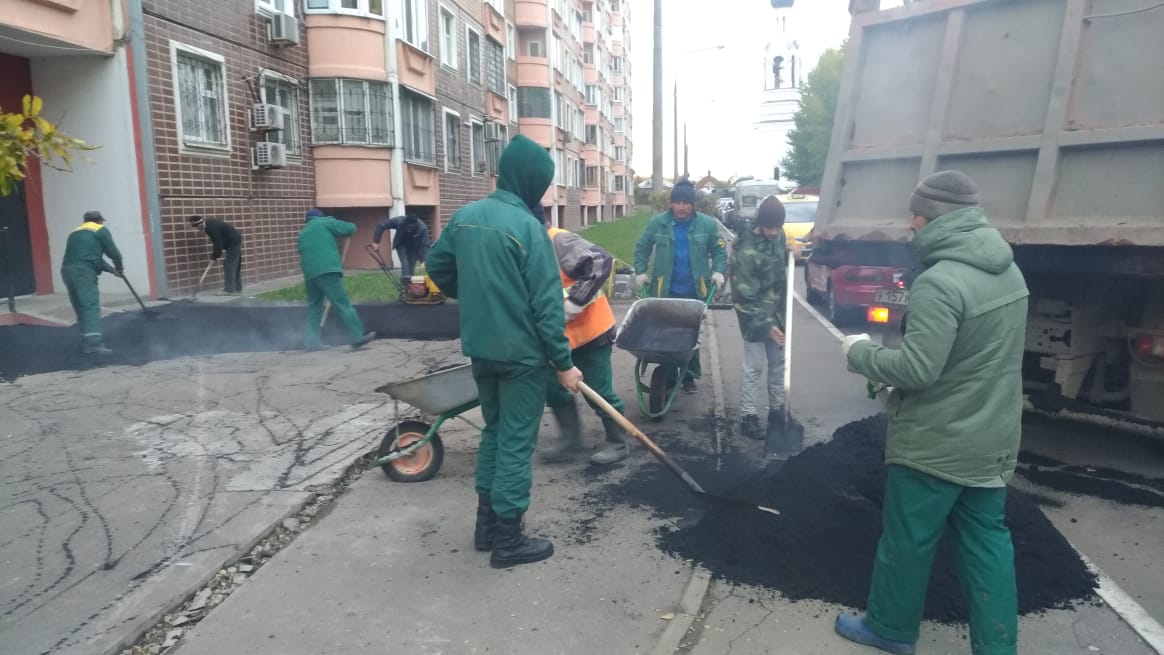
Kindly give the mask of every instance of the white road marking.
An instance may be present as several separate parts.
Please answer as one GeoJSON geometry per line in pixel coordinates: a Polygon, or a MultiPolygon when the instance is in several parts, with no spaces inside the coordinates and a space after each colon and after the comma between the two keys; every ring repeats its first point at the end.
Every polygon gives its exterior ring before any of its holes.
{"type": "MultiPolygon", "coordinates": [[[[1098,578],[1097,595],[1159,655],[1164,655],[1164,627],[1139,604],[1072,544],[1072,546],[1085,564],[1098,578]]],[[[805,300],[800,294],[796,292],[795,298],[830,334],[840,341],[845,335],[805,300]]]]}

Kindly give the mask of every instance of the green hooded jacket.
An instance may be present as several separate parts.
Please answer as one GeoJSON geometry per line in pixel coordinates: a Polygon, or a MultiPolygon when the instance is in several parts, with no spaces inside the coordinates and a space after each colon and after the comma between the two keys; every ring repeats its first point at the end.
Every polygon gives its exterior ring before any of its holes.
{"type": "Polygon", "coordinates": [[[850,369],[894,388],[886,408],[890,419],[885,462],[907,466],[948,481],[970,487],[1003,487],[1013,474],[1019,449],[1023,398],[1021,370],[1025,344],[1028,291],[1023,276],[1014,263],[1012,250],[978,207],[969,207],[938,217],[918,233],[910,244],[925,268],[911,288],[901,349],[890,349],[865,341],[854,344],[847,355],[850,369]]]}
{"type": "Polygon", "coordinates": [[[102,272],[113,272],[123,264],[122,256],[114,242],[109,229],[99,222],[87,221],[72,231],[67,239],[65,251],[62,260],[62,266],[82,265],[93,269],[98,275],[102,272]],[[104,259],[106,255],[114,262],[112,266],[104,259]]]}
{"type": "Polygon", "coordinates": [[[543,147],[519,134],[505,149],[499,161],[497,189],[487,197],[463,207],[454,214],[425,260],[427,273],[444,294],[458,299],[462,350],[467,357],[532,366],[551,364],[561,372],[573,367],[569,343],[566,337],[563,293],[555,251],[545,229],[527,207],[540,202],[554,175],[554,163],[543,147]]]}
{"type": "Polygon", "coordinates": [[[332,273],[342,273],[341,253],[336,241],[338,237],[350,237],[357,231],[354,224],[327,216],[310,218],[304,226],[298,238],[298,249],[302,271],[306,280],[311,280],[321,275],[332,273]]]}
{"type": "MultiPolygon", "coordinates": [[[[669,210],[652,217],[636,244],[634,268],[637,273],[649,272],[648,295],[656,297],[666,297],[670,292],[670,282],[675,256],[674,217],[669,210]]],[[[720,237],[716,220],[702,213],[694,212],[691,218],[692,224],[689,231],[690,260],[696,291],[701,297],[706,297],[711,285],[711,276],[713,272],[725,273],[727,269],[727,254],[724,240],[720,237]]]]}
{"type": "Polygon", "coordinates": [[[787,244],[784,232],[780,231],[776,237],[768,238],[754,232],[755,227],[741,231],[739,236],[733,243],[733,251],[731,287],[733,301],[743,339],[749,342],[762,342],[769,339],[769,331],[774,325],[784,330],[785,299],[787,287],[787,244]]]}

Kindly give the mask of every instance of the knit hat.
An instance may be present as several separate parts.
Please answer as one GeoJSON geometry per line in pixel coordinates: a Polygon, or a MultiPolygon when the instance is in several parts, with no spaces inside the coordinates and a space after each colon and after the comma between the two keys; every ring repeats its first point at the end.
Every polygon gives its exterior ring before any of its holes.
{"type": "Polygon", "coordinates": [[[312,208],[307,210],[305,216],[305,221],[309,221],[315,218],[323,217],[324,215],[322,211],[317,208],[312,208]]]}
{"type": "Polygon", "coordinates": [[[969,176],[959,171],[949,170],[938,172],[928,176],[915,188],[910,199],[909,207],[912,214],[927,218],[931,220],[963,208],[978,205],[979,199],[977,184],[969,176]]]}
{"type": "Polygon", "coordinates": [[[695,194],[695,189],[693,183],[687,178],[682,178],[674,184],[670,196],[670,202],[685,202],[695,204],[696,199],[695,194]]]}
{"type": "Polygon", "coordinates": [[[531,206],[530,205],[530,210],[533,215],[541,224],[545,225],[547,221],[545,213],[544,208],[541,203],[537,203],[531,206]]]}
{"type": "Polygon", "coordinates": [[[83,221],[88,222],[104,222],[105,220],[103,216],[100,211],[93,210],[91,211],[86,211],[83,215],[83,221]]]}
{"type": "Polygon", "coordinates": [[[757,210],[756,223],[757,227],[770,228],[782,228],[785,222],[785,207],[776,196],[769,196],[762,201],[757,210]]]}

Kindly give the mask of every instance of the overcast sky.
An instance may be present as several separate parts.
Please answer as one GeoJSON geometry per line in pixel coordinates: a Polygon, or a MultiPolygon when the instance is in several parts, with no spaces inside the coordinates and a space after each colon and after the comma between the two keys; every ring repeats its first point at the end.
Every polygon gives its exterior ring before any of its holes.
{"type": "MultiPolygon", "coordinates": [[[[722,180],[738,172],[741,151],[746,152],[763,85],[764,64],[763,53],[778,11],[771,8],[769,0],[664,0],[663,5],[664,148],[664,177],[672,176],[672,84],[679,73],[680,166],[682,170],[682,123],[687,120],[690,169],[693,177],[705,175],[709,170],[722,180]],[[690,54],[684,53],[724,45],[723,50],[707,50],[690,54]]],[[[628,0],[631,11],[631,40],[633,138],[633,167],[637,175],[650,177],[652,164],[652,114],[653,0],[628,0]]],[[[848,0],[800,0],[789,12],[789,29],[799,42],[807,69],[813,68],[822,50],[840,45],[848,34],[848,0]]]]}

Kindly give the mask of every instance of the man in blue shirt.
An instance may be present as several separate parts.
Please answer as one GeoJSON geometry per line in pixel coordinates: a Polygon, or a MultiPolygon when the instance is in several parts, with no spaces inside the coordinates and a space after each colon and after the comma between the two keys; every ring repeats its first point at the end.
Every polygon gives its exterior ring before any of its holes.
{"type": "MultiPolygon", "coordinates": [[[[647,295],[656,297],[689,298],[706,301],[713,285],[723,287],[728,262],[725,244],[720,236],[716,220],[695,210],[695,187],[686,177],[675,183],[670,197],[671,209],[653,217],[637,243],[635,253],[636,286],[646,286],[647,295]]],[[[693,355],[687,375],[682,382],[684,392],[693,393],[697,391],[695,380],[701,377],[700,355],[697,349],[693,355]]]]}

